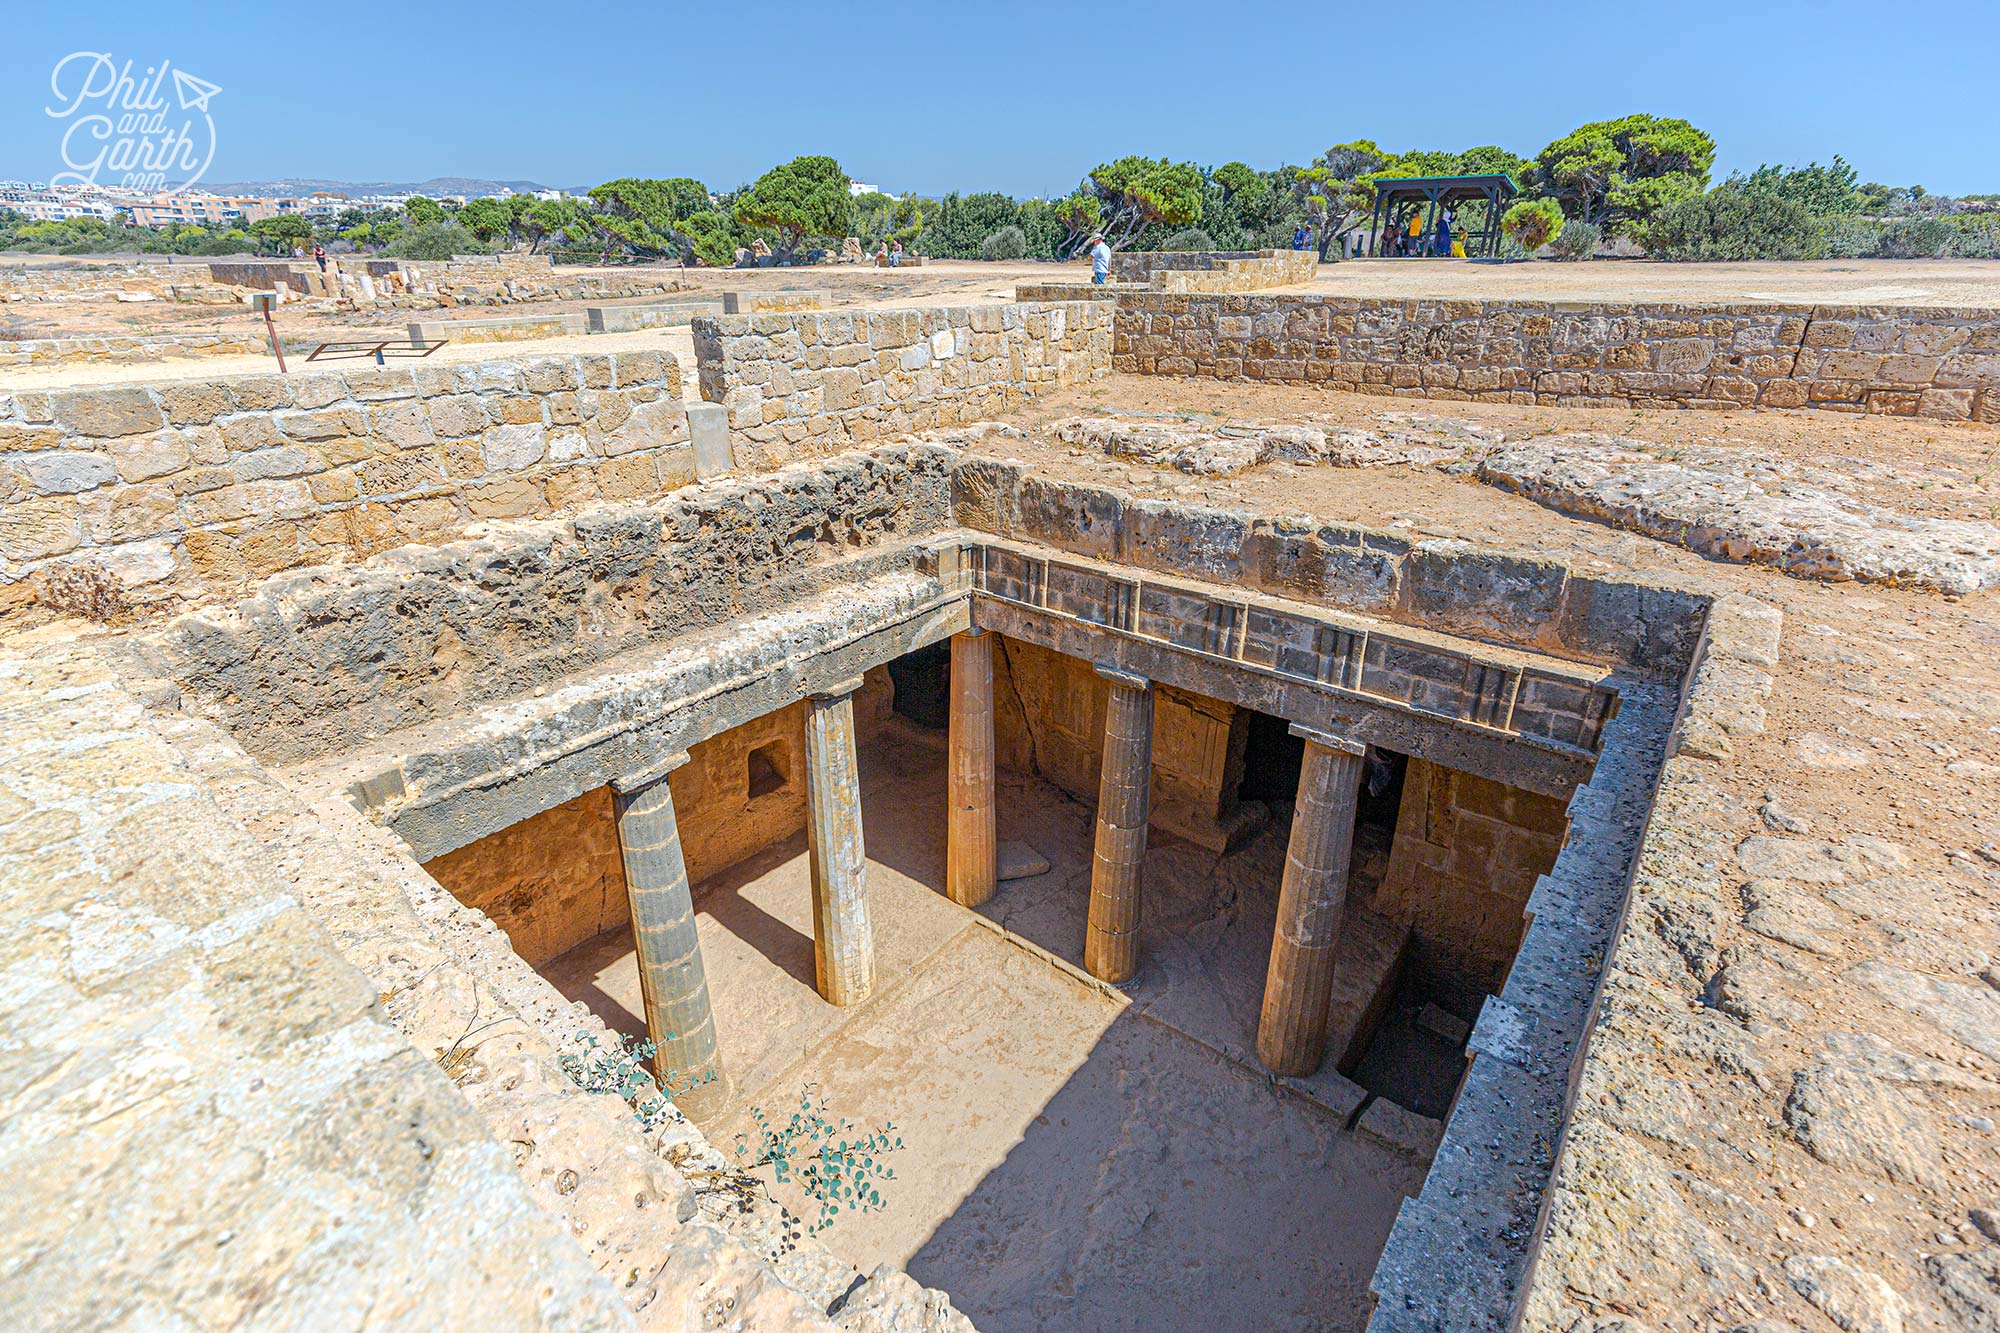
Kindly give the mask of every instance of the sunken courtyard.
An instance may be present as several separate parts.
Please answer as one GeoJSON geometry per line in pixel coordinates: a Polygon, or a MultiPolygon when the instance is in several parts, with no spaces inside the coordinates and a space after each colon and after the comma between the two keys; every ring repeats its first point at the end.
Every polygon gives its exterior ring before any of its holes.
{"type": "Polygon", "coordinates": [[[492,346],[456,358],[262,375],[180,361],[101,379],[101,358],[0,388],[0,1159],[16,1182],[0,1237],[0,1283],[35,1326],[980,1330],[1312,1329],[1358,1333],[1622,1333],[2000,1329],[2000,668],[1991,589],[2000,583],[2000,312],[1972,308],[1384,299],[1333,291],[1271,254],[1122,261],[1109,290],[1031,282],[1013,300],[898,307],[833,293],[742,295],[670,327],[492,346]],[[804,1103],[894,1168],[825,1203],[796,1172],[756,1173],[742,1155],[804,1103]]]}

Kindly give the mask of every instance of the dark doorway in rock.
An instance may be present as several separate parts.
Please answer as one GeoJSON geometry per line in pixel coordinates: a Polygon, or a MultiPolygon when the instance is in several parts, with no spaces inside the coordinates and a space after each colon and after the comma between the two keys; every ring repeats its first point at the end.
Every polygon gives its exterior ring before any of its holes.
{"type": "Polygon", "coordinates": [[[1304,740],[1290,733],[1287,720],[1250,710],[1245,750],[1243,776],[1238,793],[1239,801],[1261,801],[1271,806],[1289,805],[1295,800],[1304,754],[1304,740]]]}
{"type": "Polygon", "coordinates": [[[922,727],[942,731],[949,726],[950,647],[948,640],[917,649],[889,662],[887,668],[893,687],[893,712],[922,727]]]}

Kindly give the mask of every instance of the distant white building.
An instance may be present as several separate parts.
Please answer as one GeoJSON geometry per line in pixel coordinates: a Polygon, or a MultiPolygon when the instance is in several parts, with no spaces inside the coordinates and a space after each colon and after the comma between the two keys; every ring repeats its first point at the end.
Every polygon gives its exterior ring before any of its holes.
{"type": "Polygon", "coordinates": [[[879,193],[890,199],[896,199],[900,197],[880,190],[876,185],[851,180],[849,186],[850,196],[855,197],[870,193],[879,193]]]}

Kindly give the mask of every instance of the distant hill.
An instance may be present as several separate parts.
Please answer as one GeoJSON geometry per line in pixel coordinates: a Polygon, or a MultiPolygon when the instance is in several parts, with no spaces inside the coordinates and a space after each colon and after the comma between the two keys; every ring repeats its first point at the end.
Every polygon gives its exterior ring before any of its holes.
{"type": "Polygon", "coordinates": [[[523,194],[548,187],[531,180],[497,180],[461,177],[438,177],[421,182],[356,182],[311,178],[233,182],[201,182],[200,188],[222,195],[305,195],[319,190],[352,196],[384,194],[461,195],[468,196],[497,195],[504,189],[523,194]]]}

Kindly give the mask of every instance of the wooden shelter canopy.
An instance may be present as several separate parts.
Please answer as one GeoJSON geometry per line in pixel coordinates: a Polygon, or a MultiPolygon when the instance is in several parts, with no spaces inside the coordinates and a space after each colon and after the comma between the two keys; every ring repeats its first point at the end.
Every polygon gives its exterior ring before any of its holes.
{"type": "Polygon", "coordinates": [[[1375,236],[1375,254],[1380,255],[1384,223],[1399,227],[1410,211],[1430,208],[1432,229],[1438,210],[1469,202],[1487,203],[1483,229],[1465,234],[1468,254],[1498,255],[1500,232],[1499,222],[1508,202],[1520,193],[1517,183],[1505,172],[1468,175],[1377,179],[1372,225],[1375,236]]]}

